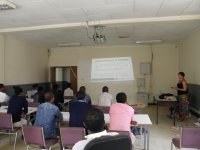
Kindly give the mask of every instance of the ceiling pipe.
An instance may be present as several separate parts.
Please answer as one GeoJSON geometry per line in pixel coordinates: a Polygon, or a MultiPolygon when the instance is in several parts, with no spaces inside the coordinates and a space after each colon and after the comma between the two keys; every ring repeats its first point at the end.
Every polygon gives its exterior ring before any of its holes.
{"type": "Polygon", "coordinates": [[[162,17],[158,17],[140,18],[122,19],[107,20],[97,21],[89,21],[77,23],[72,23],[58,24],[48,25],[36,26],[24,27],[16,28],[0,29],[0,33],[7,33],[25,31],[31,31],[48,29],[52,29],[67,28],[78,28],[82,27],[87,28],[85,27],[95,26],[99,25],[109,27],[116,27],[120,25],[120,26],[132,24],[143,23],[147,23],[162,22],[166,22],[185,21],[191,21],[200,20],[200,15],[185,15],[183,16],[176,16],[162,17]]]}

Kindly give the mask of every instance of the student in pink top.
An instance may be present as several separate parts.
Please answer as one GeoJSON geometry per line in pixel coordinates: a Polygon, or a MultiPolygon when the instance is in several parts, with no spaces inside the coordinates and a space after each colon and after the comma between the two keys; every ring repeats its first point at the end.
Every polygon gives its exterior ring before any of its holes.
{"type": "Polygon", "coordinates": [[[134,116],[134,109],[130,106],[127,103],[127,97],[125,93],[121,92],[122,93],[118,93],[116,97],[117,103],[111,105],[109,114],[110,116],[110,125],[109,129],[112,130],[125,131],[129,131],[130,133],[131,139],[133,144],[135,140],[135,138],[132,132],[131,131],[131,124],[138,124],[134,121],[132,121],[132,120],[134,116]]]}

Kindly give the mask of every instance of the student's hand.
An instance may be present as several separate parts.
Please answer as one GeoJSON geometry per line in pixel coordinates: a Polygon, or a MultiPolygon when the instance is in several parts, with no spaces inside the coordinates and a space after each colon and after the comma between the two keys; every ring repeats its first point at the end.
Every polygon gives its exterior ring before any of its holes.
{"type": "Polygon", "coordinates": [[[26,116],[26,114],[24,113],[22,113],[21,118],[25,118],[26,116]]]}
{"type": "Polygon", "coordinates": [[[137,125],[137,121],[131,121],[131,125],[137,125]]]}

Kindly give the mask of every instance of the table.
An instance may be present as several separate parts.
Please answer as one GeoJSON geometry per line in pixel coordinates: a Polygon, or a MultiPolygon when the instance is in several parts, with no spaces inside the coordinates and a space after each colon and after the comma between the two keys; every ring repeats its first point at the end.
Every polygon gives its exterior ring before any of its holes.
{"type": "Polygon", "coordinates": [[[176,106],[175,108],[177,101],[178,100],[172,99],[158,99],[157,102],[157,113],[155,114],[157,114],[156,118],[156,122],[158,125],[158,120],[159,106],[169,106],[174,108],[173,113],[173,123],[175,127],[175,110],[176,106]]]}
{"type": "MultiPolygon", "coordinates": [[[[153,125],[152,124],[152,122],[148,114],[135,114],[133,119],[131,120],[136,121],[137,121],[138,125],[143,126],[153,125]]],[[[144,132],[144,140],[145,150],[149,150],[149,133],[148,128],[146,128],[146,132],[144,132]]],[[[63,116],[63,120],[67,122],[69,122],[69,118],[70,116],[69,112],[62,112],[63,116]]],[[[110,123],[110,118],[109,114],[104,114],[105,123],[108,124],[110,123]]]]}
{"type": "MultiPolygon", "coordinates": [[[[30,115],[36,112],[37,111],[37,107],[28,107],[28,111],[27,115],[30,115]]],[[[1,106],[0,109],[0,113],[7,113],[8,106],[1,106]]]]}

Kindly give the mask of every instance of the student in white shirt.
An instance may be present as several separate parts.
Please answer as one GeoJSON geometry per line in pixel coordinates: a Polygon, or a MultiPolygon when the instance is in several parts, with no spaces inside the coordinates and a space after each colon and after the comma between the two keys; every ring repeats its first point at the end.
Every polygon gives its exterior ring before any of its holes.
{"type": "Polygon", "coordinates": [[[109,88],[106,86],[105,85],[102,89],[102,93],[99,97],[99,104],[97,105],[102,106],[111,106],[112,104],[113,97],[109,92],[109,88]]]}
{"type": "Polygon", "coordinates": [[[72,89],[71,88],[71,83],[68,83],[65,90],[64,91],[64,96],[67,100],[69,97],[73,97],[74,95],[74,93],[72,89]]]}
{"type": "Polygon", "coordinates": [[[33,84],[32,86],[33,90],[27,91],[27,94],[28,98],[33,98],[36,93],[39,92],[37,90],[39,86],[38,84],[33,84]]]}
{"type": "Polygon", "coordinates": [[[4,84],[0,84],[0,103],[8,102],[10,98],[5,92],[5,89],[4,84]]]}
{"type": "Polygon", "coordinates": [[[100,110],[96,108],[91,108],[86,114],[84,120],[84,124],[90,134],[85,137],[87,139],[78,142],[75,144],[72,150],[84,150],[85,146],[93,139],[98,137],[110,135],[110,136],[115,135],[117,135],[117,133],[109,133],[105,130],[104,129],[105,123],[104,119],[104,115],[100,110]]]}

